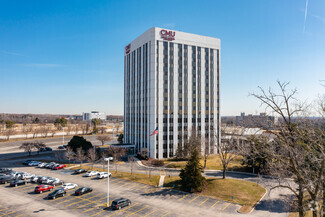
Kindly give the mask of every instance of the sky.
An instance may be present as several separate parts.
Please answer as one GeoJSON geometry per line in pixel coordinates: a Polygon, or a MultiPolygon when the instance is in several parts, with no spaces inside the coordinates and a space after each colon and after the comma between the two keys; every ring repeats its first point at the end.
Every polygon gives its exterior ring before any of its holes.
{"type": "Polygon", "coordinates": [[[258,91],[258,85],[264,88],[275,87],[277,80],[290,82],[290,88],[297,88],[299,99],[311,101],[321,94],[325,93],[325,88],[321,85],[325,77],[325,0],[308,0],[308,8],[305,0],[211,0],[200,0],[196,1],[186,0],[164,1],[120,0],[116,1],[104,0],[89,1],[83,0],[30,1],[0,0],[0,113],[32,113],[77,114],[94,110],[116,115],[123,114],[124,56],[124,46],[153,26],[220,38],[221,42],[221,115],[238,115],[242,112],[254,114],[265,111],[259,102],[249,94],[258,91]]]}

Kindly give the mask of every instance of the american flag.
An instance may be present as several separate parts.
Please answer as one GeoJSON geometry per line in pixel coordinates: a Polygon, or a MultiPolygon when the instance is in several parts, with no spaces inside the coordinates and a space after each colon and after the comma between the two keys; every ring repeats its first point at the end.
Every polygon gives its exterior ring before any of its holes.
{"type": "Polygon", "coordinates": [[[152,136],[158,134],[158,127],[157,127],[150,136],[152,136]]]}

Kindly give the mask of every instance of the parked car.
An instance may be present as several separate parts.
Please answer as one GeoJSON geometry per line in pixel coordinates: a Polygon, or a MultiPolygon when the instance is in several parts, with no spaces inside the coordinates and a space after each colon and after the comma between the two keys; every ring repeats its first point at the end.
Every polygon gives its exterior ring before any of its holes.
{"type": "Polygon", "coordinates": [[[42,176],[37,179],[37,183],[42,183],[48,179],[52,177],[42,176]]]}
{"type": "Polygon", "coordinates": [[[60,146],[56,149],[66,149],[62,146],[60,146]]]}
{"type": "Polygon", "coordinates": [[[42,163],[37,161],[33,161],[29,163],[28,166],[37,166],[42,163]]]}
{"type": "Polygon", "coordinates": [[[5,184],[15,180],[17,179],[13,176],[11,175],[7,175],[9,176],[5,176],[0,178],[0,182],[1,184],[5,184]]]}
{"type": "Polygon", "coordinates": [[[10,186],[13,187],[17,187],[19,185],[26,185],[27,183],[27,181],[25,180],[14,180],[10,182],[10,186]]]}
{"type": "Polygon", "coordinates": [[[56,199],[58,197],[65,196],[66,194],[66,190],[64,188],[60,188],[58,189],[57,189],[51,193],[49,194],[48,194],[47,198],[50,199],[56,199]]]}
{"type": "Polygon", "coordinates": [[[46,148],[41,148],[40,150],[41,152],[52,151],[52,148],[48,147],[44,147],[46,148]]]}
{"type": "Polygon", "coordinates": [[[10,168],[0,168],[0,173],[5,173],[13,170],[10,168]]]}
{"type": "MultiPolygon", "coordinates": [[[[100,172],[97,174],[97,178],[102,179],[103,178],[107,178],[108,177],[108,173],[106,172],[100,172]]],[[[111,177],[111,173],[109,173],[109,177],[111,177]]]]}
{"type": "Polygon", "coordinates": [[[64,184],[64,181],[58,179],[54,179],[54,180],[47,181],[49,182],[47,184],[55,186],[62,185],[64,184]]]}
{"type": "Polygon", "coordinates": [[[129,199],[121,198],[120,199],[114,200],[111,205],[112,209],[120,209],[126,206],[130,206],[131,205],[131,201],[129,199]]]}
{"type": "Polygon", "coordinates": [[[49,168],[55,164],[57,163],[55,162],[51,162],[47,164],[46,163],[45,168],[49,168]]]}
{"type": "Polygon", "coordinates": [[[67,146],[67,145],[63,145],[63,146],[66,150],[67,146]]]}
{"type": "Polygon", "coordinates": [[[37,175],[33,176],[30,178],[30,182],[35,183],[37,182],[40,177],[43,177],[41,176],[35,176],[37,175]]]}
{"type": "Polygon", "coordinates": [[[77,187],[78,187],[78,185],[73,183],[66,183],[62,185],[63,188],[67,190],[73,189],[77,187]]]}
{"type": "Polygon", "coordinates": [[[53,169],[55,167],[59,166],[61,164],[52,164],[49,168],[49,169],[53,169]]]}
{"type": "Polygon", "coordinates": [[[96,175],[100,172],[96,171],[89,171],[84,175],[88,177],[94,176],[98,176],[96,175]]]}
{"type": "Polygon", "coordinates": [[[82,187],[80,188],[75,191],[75,195],[82,195],[93,191],[93,189],[89,187],[82,187]]]}
{"type": "Polygon", "coordinates": [[[57,165],[52,168],[52,170],[57,170],[62,169],[67,166],[63,164],[59,164],[61,165],[57,165]]]}
{"type": "Polygon", "coordinates": [[[53,186],[49,185],[38,185],[40,186],[35,187],[34,191],[35,193],[39,193],[41,194],[46,191],[51,191],[55,188],[53,186]]]}
{"type": "Polygon", "coordinates": [[[47,163],[45,163],[43,162],[39,164],[38,167],[40,168],[44,168],[47,163]]]}
{"type": "Polygon", "coordinates": [[[73,174],[78,174],[84,173],[88,172],[84,169],[76,169],[78,170],[74,170],[73,174]]]}
{"type": "Polygon", "coordinates": [[[22,163],[23,165],[27,165],[34,160],[27,160],[22,163]]]}

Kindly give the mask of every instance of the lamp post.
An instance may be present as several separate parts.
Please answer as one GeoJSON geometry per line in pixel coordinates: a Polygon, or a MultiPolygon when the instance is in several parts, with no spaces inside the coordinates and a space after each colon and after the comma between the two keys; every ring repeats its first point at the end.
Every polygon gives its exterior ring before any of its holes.
{"type": "Polygon", "coordinates": [[[114,157],[107,157],[109,158],[104,158],[104,160],[108,162],[107,166],[108,165],[107,171],[108,175],[107,180],[107,209],[109,206],[109,161],[114,159],[112,158],[114,157]]]}

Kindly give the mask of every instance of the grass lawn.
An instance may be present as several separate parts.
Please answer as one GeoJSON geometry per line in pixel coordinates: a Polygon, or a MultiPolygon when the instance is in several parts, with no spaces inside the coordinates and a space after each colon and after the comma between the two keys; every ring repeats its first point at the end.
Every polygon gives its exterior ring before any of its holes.
{"type": "MultiPolygon", "coordinates": [[[[205,169],[216,170],[222,170],[222,164],[220,159],[218,155],[210,155],[207,160],[207,168],[205,169]]],[[[243,169],[244,167],[241,163],[242,157],[240,156],[236,156],[234,160],[231,162],[230,163],[228,167],[228,170],[235,170],[237,171],[243,169]]],[[[165,160],[164,162],[167,166],[165,167],[170,168],[184,168],[187,162],[188,161],[177,161],[171,159],[169,160],[165,160]]],[[[202,159],[201,158],[200,162],[203,167],[204,165],[204,160],[202,159]]]]}
{"type": "MultiPolygon", "coordinates": [[[[259,185],[255,183],[241,180],[231,179],[209,178],[207,181],[207,185],[206,189],[202,192],[197,194],[201,195],[208,196],[242,205],[241,209],[239,211],[243,213],[246,213],[250,211],[266,192],[266,189],[259,185]]],[[[170,177],[165,177],[165,185],[163,186],[174,188],[180,190],[180,178],[176,176],[172,176],[170,177]]]]}

